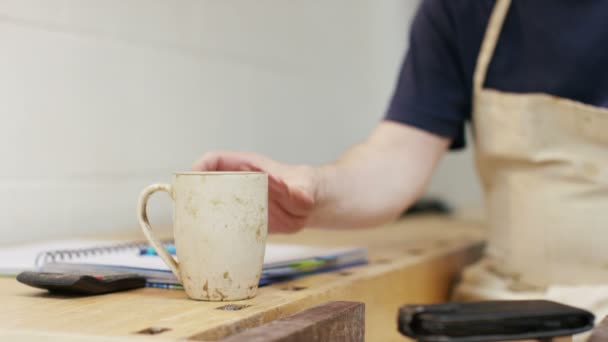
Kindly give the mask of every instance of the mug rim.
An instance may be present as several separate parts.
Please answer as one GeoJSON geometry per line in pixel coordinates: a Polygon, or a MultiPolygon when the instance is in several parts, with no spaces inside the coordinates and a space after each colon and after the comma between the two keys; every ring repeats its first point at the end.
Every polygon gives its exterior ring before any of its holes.
{"type": "Polygon", "coordinates": [[[174,175],[195,176],[199,176],[203,175],[207,176],[212,175],[235,175],[258,174],[265,174],[265,172],[255,171],[185,171],[183,172],[174,172],[174,175]]]}

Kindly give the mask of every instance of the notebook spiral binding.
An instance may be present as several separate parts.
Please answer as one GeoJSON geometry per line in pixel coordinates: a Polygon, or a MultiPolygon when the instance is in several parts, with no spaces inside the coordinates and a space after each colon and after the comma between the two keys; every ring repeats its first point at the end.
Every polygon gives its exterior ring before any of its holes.
{"type": "MultiPolygon", "coordinates": [[[[48,251],[43,252],[37,255],[35,262],[35,266],[39,268],[48,263],[58,262],[68,260],[76,259],[84,257],[108,254],[132,249],[137,250],[149,247],[148,242],[138,241],[136,242],[130,242],[111,245],[77,249],[72,249],[48,251]]],[[[172,244],[174,240],[161,240],[162,245],[172,244]]]]}

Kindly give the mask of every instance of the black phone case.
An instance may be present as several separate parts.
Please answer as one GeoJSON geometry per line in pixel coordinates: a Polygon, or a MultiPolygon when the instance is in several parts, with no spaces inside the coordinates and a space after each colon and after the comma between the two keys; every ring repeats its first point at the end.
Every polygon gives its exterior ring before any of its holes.
{"type": "Polygon", "coordinates": [[[570,335],[590,330],[594,323],[594,315],[588,311],[554,302],[543,300],[518,300],[514,301],[490,301],[425,305],[407,305],[400,308],[398,320],[399,330],[402,334],[420,341],[435,342],[469,342],[548,338],[552,337],[570,335]]]}

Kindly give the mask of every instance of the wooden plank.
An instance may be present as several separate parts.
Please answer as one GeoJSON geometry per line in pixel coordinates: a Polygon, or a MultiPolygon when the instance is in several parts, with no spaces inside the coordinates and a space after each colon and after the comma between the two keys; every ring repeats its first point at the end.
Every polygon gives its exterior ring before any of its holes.
{"type": "Polygon", "coordinates": [[[364,342],[365,320],[365,307],[363,303],[351,302],[332,302],[308,309],[288,317],[271,322],[262,326],[250,329],[222,340],[222,342],[306,342],[311,341],[364,342]]]}
{"type": "Polygon", "coordinates": [[[417,217],[376,229],[353,231],[326,231],[310,229],[291,236],[272,236],[271,241],[337,246],[352,245],[369,246],[371,264],[338,272],[326,273],[261,288],[258,295],[250,300],[220,303],[191,301],[187,298],[183,291],[155,289],[150,288],[99,296],[72,298],[51,295],[40,290],[27,287],[9,278],[0,279],[0,330],[9,331],[23,330],[48,332],[57,334],[76,333],[81,335],[122,337],[137,336],[137,332],[151,328],[164,330],[152,338],[175,340],[196,336],[202,340],[218,340],[330,301],[356,301],[366,303],[366,339],[370,341],[405,341],[396,331],[395,316],[400,305],[411,303],[431,303],[446,300],[451,285],[463,266],[479,256],[484,230],[478,222],[457,220],[439,217],[417,217]],[[227,304],[244,305],[240,310],[221,310],[227,304]]]}
{"type": "Polygon", "coordinates": [[[0,341],[21,342],[41,342],[39,341],[48,342],[171,342],[175,340],[152,338],[149,336],[131,336],[125,337],[103,336],[96,336],[73,333],[62,333],[43,331],[14,330],[8,331],[4,330],[0,330],[0,341]]]}

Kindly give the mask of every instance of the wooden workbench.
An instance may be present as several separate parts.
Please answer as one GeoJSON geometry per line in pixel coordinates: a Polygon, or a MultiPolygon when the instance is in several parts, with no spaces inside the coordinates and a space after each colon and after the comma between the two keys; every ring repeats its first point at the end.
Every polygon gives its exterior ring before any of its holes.
{"type": "Polygon", "coordinates": [[[332,273],[326,273],[261,288],[258,295],[250,300],[228,303],[188,301],[183,291],[175,290],[147,289],[90,297],[70,298],[50,295],[42,291],[24,286],[9,278],[0,279],[0,339],[39,339],[44,336],[45,341],[80,341],[88,337],[91,341],[136,341],[141,340],[170,341],[184,339],[207,341],[215,341],[329,301],[353,301],[365,303],[365,335],[367,341],[405,341],[396,330],[396,317],[398,306],[407,303],[426,303],[446,300],[451,285],[464,265],[479,257],[485,232],[480,223],[473,220],[461,220],[437,217],[414,217],[388,226],[370,230],[344,231],[307,230],[292,236],[271,236],[272,241],[327,245],[365,245],[369,247],[370,264],[332,273]],[[228,304],[236,304],[240,310],[221,310],[228,304]],[[152,336],[144,333],[161,332],[152,336]]]}

